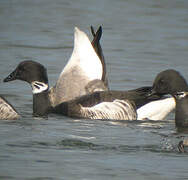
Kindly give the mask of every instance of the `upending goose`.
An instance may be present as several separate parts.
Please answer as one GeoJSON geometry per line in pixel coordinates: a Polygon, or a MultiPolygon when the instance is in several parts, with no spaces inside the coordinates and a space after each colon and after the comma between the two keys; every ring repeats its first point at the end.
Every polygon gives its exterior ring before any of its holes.
{"type": "Polygon", "coordinates": [[[146,95],[150,92],[151,88],[147,87],[140,88],[135,90],[125,91],[102,91],[94,92],[90,94],[81,96],[73,100],[67,101],[60,104],[54,107],[52,105],[49,98],[49,90],[47,72],[44,66],[38,62],[30,61],[22,61],[17,67],[8,77],[4,79],[4,82],[12,81],[17,79],[22,80],[27,82],[31,85],[33,94],[33,114],[36,116],[43,116],[49,113],[58,113],[72,117],[86,118],[95,119],[107,119],[130,120],[137,119],[137,115],[136,110],[145,104],[155,99],[159,99],[158,96],[147,97],[146,95]]]}
{"type": "MultiPolygon", "coordinates": [[[[86,34],[80,30],[75,26],[74,39],[74,47],[71,58],[70,58],[65,67],[62,71],[55,86],[50,89],[48,93],[49,93],[49,100],[50,105],[55,106],[60,103],[64,101],[69,100],[81,95],[87,94],[94,91],[98,90],[102,91],[103,90],[108,90],[108,82],[106,74],[106,67],[103,53],[99,42],[101,38],[102,34],[102,29],[101,25],[95,34],[93,27],[91,27],[91,31],[94,37],[91,44],[86,34]],[[89,72],[88,66],[89,68],[91,66],[95,67],[89,72]]],[[[14,108],[10,105],[3,99],[1,99],[1,107],[0,111],[1,115],[0,119],[14,119],[20,117],[14,108]]],[[[36,66],[33,67],[34,72],[36,73],[41,70],[36,66]]],[[[32,85],[37,87],[37,81],[32,85]]],[[[44,85],[44,90],[47,87],[44,85]]],[[[41,88],[43,87],[39,85],[41,88]]],[[[37,89],[34,90],[37,91],[37,89]]],[[[31,65],[32,67],[32,62],[31,65]]]]}
{"type": "Polygon", "coordinates": [[[18,119],[20,116],[19,115],[12,105],[1,96],[0,97],[0,119],[3,120],[9,120],[18,119]]]}
{"type": "MultiPolygon", "coordinates": [[[[101,26],[95,34],[93,28],[91,28],[94,38],[92,44],[86,34],[82,31],[75,27],[74,38],[74,48],[71,56],[68,62],[62,71],[59,77],[55,86],[51,88],[49,92],[50,102],[54,107],[64,101],[67,101],[80,96],[87,94],[89,92],[84,87],[93,81],[92,85],[95,86],[94,84],[95,80],[102,80],[104,83],[104,90],[108,89],[108,84],[106,74],[106,67],[103,53],[99,42],[102,34],[102,30],[101,26]]],[[[92,91],[95,90],[91,88],[88,90],[92,91]]]]}
{"type": "Polygon", "coordinates": [[[173,96],[174,97],[176,106],[175,107],[175,122],[177,127],[188,127],[188,86],[185,79],[183,77],[180,73],[175,70],[171,69],[169,69],[164,71],[163,71],[158,74],[154,81],[151,94],[155,94],[162,95],[169,94],[173,96]]]}

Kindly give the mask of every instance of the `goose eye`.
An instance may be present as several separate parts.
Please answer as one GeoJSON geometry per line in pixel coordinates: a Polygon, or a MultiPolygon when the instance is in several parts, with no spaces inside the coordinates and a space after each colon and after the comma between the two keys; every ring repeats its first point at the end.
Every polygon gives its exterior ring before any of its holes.
{"type": "Polygon", "coordinates": [[[19,73],[21,73],[25,71],[25,69],[22,65],[19,69],[19,73]]]}
{"type": "Polygon", "coordinates": [[[21,69],[19,69],[17,73],[18,75],[22,74],[23,70],[21,69]]]}
{"type": "Polygon", "coordinates": [[[162,79],[159,81],[160,85],[164,84],[165,80],[164,82],[164,79],[162,79]]]}

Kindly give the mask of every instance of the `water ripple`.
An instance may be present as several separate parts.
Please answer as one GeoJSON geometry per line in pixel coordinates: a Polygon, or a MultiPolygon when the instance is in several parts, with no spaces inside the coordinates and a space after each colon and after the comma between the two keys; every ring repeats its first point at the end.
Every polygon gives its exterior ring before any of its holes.
{"type": "Polygon", "coordinates": [[[72,49],[72,46],[41,46],[31,45],[17,44],[6,44],[8,45],[4,45],[4,47],[8,47],[21,48],[26,48],[31,49],[29,48],[34,49],[38,49],[51,50],[66,49],[72,49]]]}
{"type": "Polygon", "coordinates": [[[93,143],[75,139],[65,139],[61,141],[57,144],[63,149],[78,149],[103,151],[111,151],[124,152],[129,153],[142,151],[153,152],[178,152],[177,149],[177,147],[172,145],[171,143],[170,146],[168,142],[168,147],[164,147],[164,143],[163,145],[155,145],[151,144],[143,145],[111,145],[101,145],[93,143]]]}

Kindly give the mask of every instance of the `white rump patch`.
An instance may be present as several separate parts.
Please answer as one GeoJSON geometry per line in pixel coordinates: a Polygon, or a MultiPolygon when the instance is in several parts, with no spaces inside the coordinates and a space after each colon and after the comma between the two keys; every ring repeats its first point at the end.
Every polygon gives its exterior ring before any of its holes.
{"type": "Polygon", "coordinates": [[[103,102],[92,107],[81,107],[81,113],[84,118],[97,119],[101,119],[126,120],[135,120],[137,119],[137,115],[135,110],[132,104],[127,100],[128,101],[122,100],[115,100],[112,102],[103,102]]]}
{"type": "Polygon", "coordinates": [[[37,81],[33,81],[31,84],[32,89],[32,93],[35,94],[41,93],[42,92],[48,89],[48,84],[46,84],[42,82],[37,81]]]}
{"type": "Polygon", "coordinates": [[[173,110],[174,110],[176,105],[175,101],[176,100],[172,97],[168,98],[165,98],[167,99],[153,101],[143,106],[138,109],[137,110],[138,120],[143,120],[147,119],[154,120],[162,120],[173,110]]]}
{"type": "Polygon", "coordinates": [[[102,78],[103,70],[103,66],[90,41],[86,34],[80,30],[76,27],[75,26],[74,39],[74,48],[71,57],[62,71],[58,79],[53,91],[54,91],[53,104],[56,105],[64,101],[67,101],[83,95],[87,94],[85,87],[89,82],[94,80],[97,79],[101,80],[102,78]]]}
{"type": "Polygon", "coordinates": [[[101,79],[103,71],[102,64],[91,43],[87,35],[82,31],[75,27],[74,38],[74,48],[72,54],[72,55],[65,67],[61,73],[60,78],[64,72],[65,74],[66,72],[71,70],[73,67],[78,66],[84,73],[87,78],[91,80],[97,79],[101,79]]]}

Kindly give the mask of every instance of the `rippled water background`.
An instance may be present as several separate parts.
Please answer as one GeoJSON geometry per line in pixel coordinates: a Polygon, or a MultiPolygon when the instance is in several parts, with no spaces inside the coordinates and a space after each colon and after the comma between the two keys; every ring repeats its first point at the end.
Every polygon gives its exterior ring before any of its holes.
{"type": "Polygon", "coordinates": [[[30,85],[20,81],[8,83],[2,83],[2,79],[8,75],[20,61],[31,59],[43,63],[48,70],[50,85],[54,85],[62,69],[71,55],[73,43],[73,35],[74,27],[77,26],[87,33],[91,40],[89,28],[92,24],[96,29],[99,25],[103,25],[103,34],[101,42],[106,59],[109,81],[111,89],[122,90],[132,89],[146,85],[151,85],[156,74],[164,69],[173,68],[181,72],[186,79],[188,79],[188,0],[115,0],[92,1],[82,0],[77,1],[69,0],[0,0],[0,70],[1,74],[0,93],[12,103],[22,116],[21,120],[11,121],[0,121],[0,179],[7,180],[58,180],[63,179],[70,180],[74,179],[93,180],[100,179],[167,180],[188,179],[188,154],[178,153],[177,145],[187,134],[177,132],[174,125],[174,113],[170,114],[165,121],[157,122],[146,121],[142,122],[122,122],[74,119],[51,114],[48,119],[32,118],[32,98],[30,85]]]}

